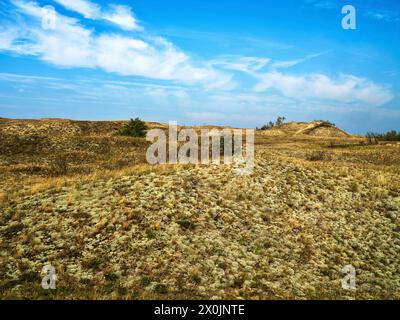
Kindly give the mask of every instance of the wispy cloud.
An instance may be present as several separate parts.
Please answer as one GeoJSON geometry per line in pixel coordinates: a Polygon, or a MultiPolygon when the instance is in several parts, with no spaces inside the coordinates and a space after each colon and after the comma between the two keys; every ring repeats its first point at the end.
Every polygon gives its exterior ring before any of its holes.
{"type": "Polygon", "coordinates": [[[210,64],[221,67],[226,69],[239,71],[247,73],[256,73],[264,69],[274,70],[279,69],[284,69],[292,67],[318,57],[325,53],[317,53],[315,54],[311,54],[304,57],[291,60],[275,60],[271,58],[267,57],[250,57],[230,56],[226,55],[210,61],[210,64]]]}
{"type": "MultiPolygon", "coordinates": [[[[14,89],[14,96],[9,97],[28,100],[48,101],[49,97],[55,101],[54,99],[60,99],[68,101],[73,97],[81,102],[94,102],[112,104],[119,104],[123,103],[128,105],[135,101],[145,98],[149,101],[154,101],[160,105],[168,103],[171,105],[181,105],[189,98],[185,87],[170,85],[153,84],[145,81],[116,81],[93,78],[89,80],[80,78],[72,79],[66,79],[54,77],[49,77],[7,73],[0,73],[0,82],[3,88],[5,83],[14,89]],[[38,92],[38,88],[46,90],[46,96],[33,96],[32,94],[28,96],[20,97],[20,92],[38,92]]],[[[6,90],[7,94],[12,94],[12,91],[6,90]]]]}
{"type": "Polygon", "coordinates": [[[201,41],[208,43],[217,43],[226,46],[234,47],[240,44],[240,46],[256,48],[267,50],[275,49],[276,50],[289,50],[295,48],[292,44],[276,40],[268,39],[262,39],[245,34],[232,33],[226,32],[217,32],[203,31],[181,28],[165,28],[158,31],[162,36],[201,41]]]}
{"type": "Polygon", "coordinates": [[[349,75],[340,74],[337,78],[319,73],[296,74],[284,73],[280,69],[287,69],[323,55],[325,52],[308,55],[302,58],[280,61],[265,57],[248,57],[226,56],[210,61],[212,64],[220,67],[245,73],[252,76],[257,82],[253,89],[257,92],[269,92],[273,90],[278,92],[286,97],[298,100],[311,99],[316,99],[330,101],[335,101],[341,103],[351,103],[360,102],[375,106],[380,106],[392,100],[394,95],[388,86],[377,84],[365,78],[349,75]]]}
{"type": "Polygon", "coordinates": [[[239,71],[249,73],[261,70],[269,64],[271,60],[270,58],[262,57],[251,57],[243,56],[245,57],[236,56],[232,56],[226,55],[210,61],[210,65],[214,66],[218,66],[226,69],[231,70],[239,71]]]}
{"type": "Polygon", "coordinates": [[[99,17],[101,14],[101,7],[98,5],[89,1],[85,0],[53,0],[57,3],[63,6],[67,9],[79,13],[85,17],[85,18],[89,18],[91,19],[99,17]]]}
{"type": "Polygon", "coordinates": [[[52,77],[35,76],[29,75],[25,75],[9,73],[0,73],[0,80],[4,80],[11,81],[19,82],[28,83],[39,80],[42,81],[58,81],[62,79],[52,77]]]}
{"type": "Polygon", "coordinates": [[[315,54],[312,54],[302,58],[292,60],[280,61],[276,61],[271,64],[271,68],[274,69],[276,69],[289,68],[305,62],[311,59],[316,58],[322,55],[324,53],[319,53],[315,54]]]}
{"type": "Polygon", "coordinates": [[[367,12],[367,16],[374,19],[379,21],[392,22],[396,22],[400,21],[400,16],[398,12],[391,11],[387,10],[381,10],[379,11],[371,11],[367,12]]]}
{"type": "MultiPolygon", "coordinates": [[[[43,16],[42,8],[35,2],[27,2],[19,0],[14,0],[14,4],[22,16],[26,18],[25,23],[20,25],[9,25],[0,35],[0,49],[6,50],[20,54],[36,56],[45,61],[61,67],[76,67],[99,68],[111,73],[127,76],[140,76],[154,79],[178,81],[187,84],[201,84],[208,88],[231,89],[234,85],[231,80],[231,76],[214,69],[201,62],[194,63],[187,54],[181,51],[170,42],[163,38],[150,35],[143,31],[137,38],[113,33],[95,33],[93,29],[84,27],[78,20],[56,13],[56,28],[49,30],[44,30],[41,26],[41,20],[43,16]]],[[[91,14],[89,8],[87,14],[91,14]]]]}
{"type": "Polygon", "coordinates": [[[344,103],[362,102],[374,106],[380,106],[392,100],[394,97],[389,88],[374,83],[364,78],[361,78],[350,75],[340,75],[337,79],[333,79],[325,75],[321,74],[291,75],[284,74],[278,71],[274,71],[259,75],[260,81],[255,88],[256,91],[265,91],[269,89],[277,90],[287,97],[298,99],[314,98],[319,99],[331,100],[344,103]]]}
{"type": "Polygon", "coordinates": [[[84,17],[88,19],[99,20],[103,20],[108,21],[117,25],[124,29],[129,30],[136,30],[141,29],[138,22],[134,16],[130,7],[121,5],[111,4],[105,9],[100,6],[99,5],[87,0],[52,0],[69,10],[74,11],[80,14],[84,17]]]}
{"type": "MultiPolygon", "coordinates": [[[[20,55],[30,55],[59,67],[100,69],[108,73],[124,76],[131,76],[158,81],[162,80],[178,88],[165,88],[142,84],[142,88],[135,91],[161,100],[167,96],[180,100],[191,98],[189,94],[178,86],[193,86],[204,94],[205,90],[211,91],[215,90],[226,91],[237,89],[234,96],[224,95],[211,99],[221,104],[232,104],[237,100],[244,106],[249,99],[256,105],[259,101],[254,101],[254,94],[280,96],[281,100],[288,99],[295,103],[307,101],[334,102],[338,105],[359,103],[371,106],[381,106],[395,98],[391,88],[362,77],[349,74],[332,74],[328,75],[310,71],[297,74],[291,68],[322,56],[325,52],[312,54],[289,60],[279,60],[268,57],[229,55],[220,56],[210,60],[194,59],[165,38],[151,34],[145,30],[136,28],[135,32],[123,32],[119,30],[98,31],[93,27],[86,27],[87,21],[56,13],[56,28],[44,30],[41,25],[43,14],[42,7],[35,1],[13,0],[14,8],[18,16],[18,21],[3,24],[0,28],[0,50],[20,55]],[[238,99],[242,92],[252,93],[244,99],[238,99]],[[242,72],[248,76],[244,78],[242,72]],[[168,90],[173,93],[167,95],[168,90]]],[[[118,25],[129,25],[133,15],[130,8],[112,5],[105,9],[94,3],[84,0],[75,1],[55,0],[70,10],[77,12],[87,19],[98,19],[102,21],[118,21],[118,25]]],[[[119,92],[127,96],[132,88],[121,82],[101,84],[112,94],[119,92]]],[[[86,94],[92,97],[102,96],[102,92],[97,90],[95,94],[88,89],[86,94]]],[[[14,81],[31,81],[32,79],[15,76],[14,81]]],[[[67,85],[53,85],[53,89],[67,89],[67,85]]],[[[0,79],[6,77],[13,77],[8,74],[0,74],[0,79]]]]}
{"type": "Polygon", "coordinates": [[[306,0],[306,4],[320,9],[335,10],[339,12],[340,8],[347,4],[351,4],[365,17],[373,19],[384,22],[396,22],[400,21],[400,17],[399,12],[391,10],[385,9],[385,2],[371,1],[362,1],[362,5],[357,0],[353,3],[347,3],[343,1],[325,0],[306,0]]]}
{"type": "Polygon", "coordinates": [[[337,1],[331,0],[306,0],[307,5],[311,5],[317,8],[329,9],[333,9],[338,7],[340,5],[337,1]]]}

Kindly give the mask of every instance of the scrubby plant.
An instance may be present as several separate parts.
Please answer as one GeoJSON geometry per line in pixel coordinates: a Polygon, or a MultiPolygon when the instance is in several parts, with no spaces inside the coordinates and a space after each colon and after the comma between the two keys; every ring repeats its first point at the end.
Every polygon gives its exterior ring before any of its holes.
{"type": "Polygon", "coordinates": [[[286,118],[282,116],[278,116],[275,122],[269,121],[269,123],[262,126],[260,130],[267,130],[271,129],[276,126],[280,126],[285,123],[286,119],[286,118]]]}
{"type": "Polygon", "coordinates": [[[141,138],[146,136],[147,126],[145,122],[138,118],[134,118],[136,119],[132,119],[119,131],[119,135],[126,136],[136,137],[141,138]]]}
{"type": "Polygon", "coordinates": [[[156,293],[161,294],[163,295],[168,293],[168,287],[166,285],[159,283],[154,286],[154,290],[156,293]]]}
{"type": "Polygon", "coordinates": [[[332,121],[326,120],[314,120],[314,122],[321,122],[321,125],[331,127],[331,126],[336,127],[336,124],[331,122],[332,121]]]}
{"type": "Polygon", "coordinates": [[[395,130],[392,130],[383,135],[384,139],[387,141],[400,141],[400,132],[396,132],[395,130]]]}
{"type": "Polygon", "coordinates": [[[184,218],[176,221],[181,227],[182,229],[187,230],[191,230],[195,229],[195,224],[191,218],[184,218]]]}
{"type": "Polygon", "coordinates": [[[378,138],[377,138],[375,133],[369,132],[366,135],[367,140],[367,144],[378,144],[378,138]]]}
{"type": "Polygon", "coordinates": [[[69,160],[67,155],[63,154],[56,154],[52,159],[50,164],[49,173],[53,176],[62,176],[67,174],[68,172],[68,164],[69,160]]]}
{"type": "Polygon", "coordinates": [[[93,256],[89,256],[91,257],[86,257],[82,262],[82,266],[87,269],[100,270],[100,267],[103,262],[103,259],[99,257],[93,256]]]}
{"type": "Polygon", "coordinates": [[[331,156],[327,152],[323,151],[315,151],[306,155],[306,160],[313,161],[317,161],[330,160],[331,156]]]}
{"type": "Polygon", "coordinates": [[[261,129],[262,130],[267,130],[273,128],[275,126],[274,122],[270,121],[269,123],[262,126],[261,129]]]}
{"type": "Polygon", "coordinates": [[[359,192],[360,186],[359,188],[359,184],[355,181],[351,181],[353,182],[350,182],[349,187],[352,192],[359,192]]]}
{"type": "Polygon", "coordinates": [[[280,125],[284,124],[284,123],[286,120],[286,118],[282,116],[278,116],[278,117],[275,123],[276,126],[280,126],[280,125]]]}
{"type": "Polygon", "coordinates": [[[400,132],[394,131],[396,130],[392,130],[382,134],[380,133],[367,132],[366,136],[368,144],[378,144],[380,140],[381,141],[400,141],[400,132]]]}
{"type": "Polygon", "coordinates": [[[2,234],[6,237],[10,237],[15,235],[19,232],[23,230],[25,226],[23,223],[17,222],[12,222],[8,227],[3,230],[2,234]]]}
{"type": "Polygon", "coordinates": [[[140,279],[140,283],[143,288],[144,288],[148,287],[151,283],[152,281],[151,277],[147,276],[142,276],[140,279]]]}

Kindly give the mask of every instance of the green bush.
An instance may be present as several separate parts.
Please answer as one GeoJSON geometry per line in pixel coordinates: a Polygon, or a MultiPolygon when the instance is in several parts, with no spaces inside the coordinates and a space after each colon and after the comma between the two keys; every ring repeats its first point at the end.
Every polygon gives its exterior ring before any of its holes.
{"type": "Polygon", "coordinates": [[[147,127],[146,123],[139,119],[140,118],[134,118],[136,119],[132,119],[120,130],[119,134],[123,136],[141,137],[145,137],[146,135],[147,127]]]}
{"type": "Polygon", "coordinates": [[[282,116],[278,116],[276,121],[274,122],[270,121],[269,123],[262,126],[260,130],[267,130],[271,129],[275,127],[278,127],[284,124],[286,120],[286,118],[282,116]]]}
{"type": "Polygon", "coordinates": [[[314,122],[321,122],[321,126],[334,127],[336,127],[336,124],[331,122],[328,120],[314,120],[314,122]]]}
{"type": "Polygon", "coordinates": [[[380,134],[382,133],[376,133],[368,132],[366,136],[367,140],[368,140],[368,144],[376,144],[380,141],[400,141],[400,132],[398,132],[394,130],[393,130],[386,133],[380,134]]]}

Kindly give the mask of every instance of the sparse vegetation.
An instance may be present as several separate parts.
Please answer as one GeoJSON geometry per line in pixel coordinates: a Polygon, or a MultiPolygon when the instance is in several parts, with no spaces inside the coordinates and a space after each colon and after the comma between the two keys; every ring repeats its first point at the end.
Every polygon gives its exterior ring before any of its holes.
{"type": "Polygon", "coordinates": [[[322,124],[323,125],[331,127],[336,127],[336,124],[335,124],[328,120],[314,120],[314,122],[318,122],[322,124]]]}
{"type": "Polygon", "coordinates": [[[64,154],[57,154],[59,155],[54,155],[51,160],[51,162],[49,170],[49,174],[51,175],[58,176],[62,176],[67,175],[68,171],[68,165],[69,161],[68,160],[68,156],[64,154]]]}
{"type": "Polygon", "coordinates": [[[70,122],[35,122],[2,119],[0,123],[0,142],[3,151],[0,155],[1,188],[0,199],[0,297],[4,299],[28,298],[75,299],[211,299],[305,299],[399,299],[400,241],[400,145],[394,143],[359,146],[364,139],[346,135],[340,136],[297,135],[290,133],[304,130],[307,125],[289,127],[287,135],[274,136],[258,131],[255,136],[256,154],[254,175],[238,177],[229,165],[215,166],[149,166],[143,161],[147,145],[140,139],[114,135],[124,123],[70,122]],[[45,292],[40,285],[40,272],[44,264],[52,264],[57,270],[57,290],[45,292]],[[341,267],[351,263],[357,270],[357,292],[341,289],[341,267]],[[76,155],[66,158],[67,170],[56,175],[49,170],[54,156],[69,153],[76,155]],[[16,141],[25,141],[24,149],[12,143],[16,141]],[[331,141],[346,148],[330,148],[331,141]],[[119,167],[116,162],[127,158],[131,159],[119,167]],[[30,140],[32,132],[41,137],[30,140]],[[37,166],[39,171],[25,169],[37,166]]]}
{"type": "Polygon", "coordinates": [[[192,219],[188,218],[185,218],[177,220],[177,223],[185,230],[191,230],[195,229],[195,225],[192,219]]]}
{"type": "Polygon", "coordinates": [[[139,119],[140,118],[134,118],[136,119],[131,119],[119,132],[120,135],[125,136],[129,136],[133,137],[142,138],[146,136],[147,127],[146,123],[139,119]]]}
{"type": "Polygon", "coordinates": [[[315,151],[311,152],[306,155],[306,159],[310,161],[319,161],[330,160],[331,158],[330,154],[324,151],[315,151]]]}
{"type": "Polygon", "coordinates": [[[368,144],[376,144],[380,142],[378,141],[390,141],[388,142],[400,141],[400,132],[394,131],[396,130],[391,130],[386,133],[380,134],[378,133],[368,132],[366,135],[367,140],[368,144]]]}
{"type": "Polygon", "coordinates": [[[282,116],[278,116],[275,122],[270,121],[269,123],[262,126],[260,130],[266,130],[271,129],[275,127],[278,127],[285,123],[286,119],[286,118],[282,116]]]}

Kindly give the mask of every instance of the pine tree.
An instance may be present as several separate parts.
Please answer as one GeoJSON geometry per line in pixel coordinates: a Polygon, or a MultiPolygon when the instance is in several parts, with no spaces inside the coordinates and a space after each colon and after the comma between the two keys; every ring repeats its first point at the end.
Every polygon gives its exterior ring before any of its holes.
{"type": "Polygon", "coordinates": [[[146,135],[147,127],[146,123],[139,119],[140,118],[134,118],[136,119],[131,119],[124,127],[120,132],[120,135],[126,136],[139,137],[145,137],[146,135]]]}

